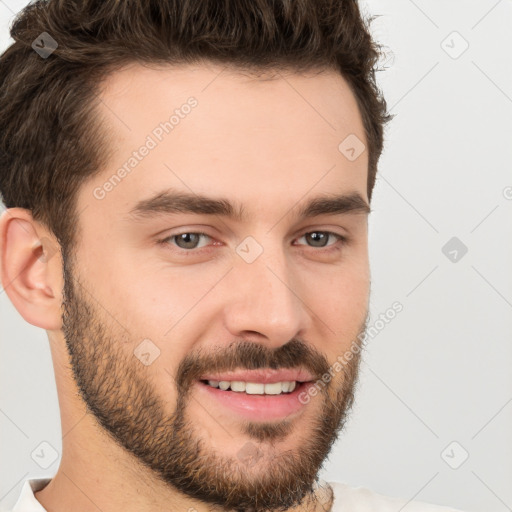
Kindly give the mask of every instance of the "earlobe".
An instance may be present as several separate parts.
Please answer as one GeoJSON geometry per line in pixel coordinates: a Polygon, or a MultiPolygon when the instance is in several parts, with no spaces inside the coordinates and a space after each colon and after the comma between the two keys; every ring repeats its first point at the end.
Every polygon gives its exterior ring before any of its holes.
{"type": "Polygon", "coordinates": [[[11,301],[23,318],[31,324],[47,330],[56,330],[61,328],[61,282],[58,244],[44,228],[32,218],[30,211],[22,208],[10,208],[4,212],[0,218],[0,275],[3,288],[11,301]]]}

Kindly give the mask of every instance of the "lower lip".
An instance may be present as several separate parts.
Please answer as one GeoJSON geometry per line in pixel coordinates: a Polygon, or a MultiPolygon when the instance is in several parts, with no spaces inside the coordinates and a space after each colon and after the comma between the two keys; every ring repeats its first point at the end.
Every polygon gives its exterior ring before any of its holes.
{"type": "Polygon", "coordinates": [[[229,390],[224,391],[219,388],[212,387],[198,380],[197,385],[200,393],[204,393],[218,402],[228,409],[237,413],[247,419],[258,421],[281,420],[302,410],[308,403],[304,404],[298,398],[301,393],[308,391],[309,387],[314,386],[314,382],[308,382],[297,384],[295,389],[289,393],[283,393],[279,395],[251,395],[244,392],[237,392],[229,390]]]}

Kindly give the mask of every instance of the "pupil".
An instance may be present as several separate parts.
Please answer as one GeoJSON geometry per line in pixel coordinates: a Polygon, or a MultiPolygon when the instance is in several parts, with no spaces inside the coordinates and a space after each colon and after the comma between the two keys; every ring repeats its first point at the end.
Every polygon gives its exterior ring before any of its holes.
{"type": "Polygon", "coordinates": [[[198,239],[198,234],[192,233],[184,233],[180,235],[179,234],[177,239],[179,243],[177,244],[182,248],[186,248],[188,249],[193,248],[197,245],[198,239]],[[185,242],[185,246],[180,245],[183,242],[185,242]],[[192,237],[192,243],[190,240],[192,237]]]}
{"type": "Polygon", "coordinates": [[[312,238],[314,243],[315,243],[319,242],[317,241],[324,242],[319,245],[316,246],[323,247],[324,247],[327,239],[327,238],[326,234],[321,232],[313,232],[306,235],[309,236],[311,240],[312,238]]]}

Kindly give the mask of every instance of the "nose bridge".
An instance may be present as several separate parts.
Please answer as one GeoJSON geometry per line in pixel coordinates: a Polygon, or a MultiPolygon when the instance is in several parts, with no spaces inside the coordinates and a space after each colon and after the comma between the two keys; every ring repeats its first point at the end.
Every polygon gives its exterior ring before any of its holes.
{"type": "Polygon", "coordinates": [[[266,242],[260,244],[254,239],[248,237],[237,247],[234,262],[234,268],[230,275],[230,284],[237,293],[233,294],[229,309],[226,313],[226,320],[232,333],[236,335],[243,331],[255,331],[265,336],[276,345],[285,343],[306,327],[307,313],[300,299],[300,290],[296,290],[297,282],[293,275],[293,270],[289,264],[288,257],[282,243],[271,241],[271,237],[265,238],[266,242]]]}

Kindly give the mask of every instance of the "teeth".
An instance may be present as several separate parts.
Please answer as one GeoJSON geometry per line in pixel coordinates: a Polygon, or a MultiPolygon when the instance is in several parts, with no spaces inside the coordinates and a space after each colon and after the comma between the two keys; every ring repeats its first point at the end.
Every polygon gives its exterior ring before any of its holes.
{"type": "MultiPolygon", "coordinates": [[[[283,387],[281,383],[277,382],[278,383],[272,383],[270,384],[268,383],[264,385],[264,390],[265,394],[272,394],[276,395],[281,393],[283,391],[283,387]]],[[[288,383],[285,383],[286,387],[287,389],[288,387],[288,383]]]]}
{"type": "MultiPolygon", "coordinates": [[[[241,392],[242,392],[246,391],[246,383],[241,381],[232,381],[230,386],[232,391],[241,392]]],[[[246,392],[250,393],[249,392],[249,391],[246,392]]]]}
{"type": "Polygon", "coordinates": [[[294,381],[288,381],[264,384],[262,383],[247,382],[241,381],[221,381],[209,380],[208,383],[211,387],[219,388],[224,391],[230,389],[235,392],[244,392],[247,394],[264,394],[275,395],[292,392],[295,388],[297,383],[294,381]]]}

